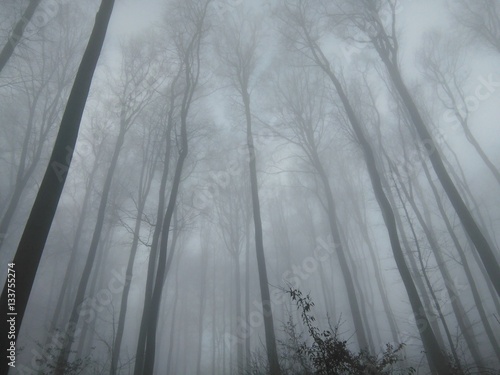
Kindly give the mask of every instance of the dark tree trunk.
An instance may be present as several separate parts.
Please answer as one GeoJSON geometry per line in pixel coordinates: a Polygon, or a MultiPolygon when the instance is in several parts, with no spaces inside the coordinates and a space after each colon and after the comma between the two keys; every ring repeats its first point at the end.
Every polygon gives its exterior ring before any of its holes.
{"type": "MultiPolygon", "coordinates": [[[[20,329],[32,287],[47,238],[64,185],[73,153],[83,112],[96,66],[103,44],[114,4],[114,0],[103,0],[96,18],[95,24],[76,76],[64,113],[51,157],[28,220],[13,261],[17,269],[22,270],[22,277],[16,278],[16,333],[20,329]]],[[[6,282],[0,301],[0,309],[2,316],[7,316],[8,310],[8,290],[6,282]]],[[[10,345],[7,335],[3,335],[1,349],[5,354],[10,345]]],[[[9,368],[7,361],[3,361],[0,368],[0,372],[7,373],[9,368]]],[[[4,318],[1,331],[9,332],[9,323],[4,318]]]]}

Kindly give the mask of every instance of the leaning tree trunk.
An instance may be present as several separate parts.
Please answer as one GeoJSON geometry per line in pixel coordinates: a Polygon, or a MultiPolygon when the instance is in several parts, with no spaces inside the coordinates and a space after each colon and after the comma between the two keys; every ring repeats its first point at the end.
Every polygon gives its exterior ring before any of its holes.
{"type": "MultiPolygon", "coordinates": [[[[397,53],[391,59],[388,50],[374,42],[376,49],[384,64],[393,83],[422,142],[428,151],[429,158],[437,176],[457,214],[466,232],[473,243],[498,294],[500,295],[500,267],[493,250],[469,209],[468,208],[449,174],[445,166],[438,147],[424,121],[414,100],[402,78],[400,70],[397,64],[397,53]]],[[[388,40],[389,46],[392,43],[388,40]]]]}
{"type": "Polygon", "coordinates": [[[318,156],[315,152],[314,157],[314,165],[322,181],[325,192],[327,203],[326,207],[330,231],[335,245],[335,250],[339,260],[341,270],[347,291],[347,295],[358,342],[360,349],[365,350],[369,348],[368,340],[366,334],[363,322],[360,305],[357,294],[352,273],[347,260],[346,251],[342,241],[336,213],[336,205],[333,197],[333,193],[326,173],[318,156]]]}
{"type": "Polygon", "coordinates": [[[361,147],[374,193],[378,204],[382,212],[382,216],[387,229],[395,261],[409,298],[416,321],[419,326],[419,333],[425,348],[428,361],[431,368],[437,370],[439,374],[447,374],[449,370],[448,362],[442,350],[430,325],[414,282],[405,260],[398,234],[396,216],[383,188],[381,176],[377,168],[375,156],[371,145],[365,135],[360,122],[339,80],[333,71],[324,53],[311,36],[306,24],[302,22],[300,26],[304,34],[304,38],[315,62],[329,77],[341,101],[349,121],[361,147]]]}
{"type": "MultiPolygon", "coordinates": [[[[395,184],[395,189],[402,206],[404,212],[413,237],[417,253],[417,257],[420,265],[421,271],[422,276],[427,286],[429,292],[436,308],[438,316],[442,323],[444,331],[449,343],[452,354],[457,366],[460,366],[460,360],[456,350],[454,342],[446,320],[442,311],[440,303],[435,293],[431,282],[428,276],[418,238],[405,203],[398,187],[395,184]]],[[[411,254],[408,256],[413,257],[413,255],[411,254]]]]}
{"type": "Polygon", "coordinates": [[[478,311],[487,336],[491,346],[493,348],[498,360],[500,360],[500,346],[494,334],[494,331],[490,324],[479,291],[471,270],[464,250],[454,230],[442,203],[441,198],[428,169],[426,163],[422,163],[423,169],[430,186],[433,192],[438,208],[446,227],[460,258],[460,263],[462,264],[468,282],[478,311]]]}
{"type": "MultiPolygon", "coordinates": [[[[104,41],[107,29],[114,5],[114,0],[103,0],[96,16],[95,24],[81,62],[62,118],[60,127],[48,165],[22,236],[13,262],[16,268],[22,271],[22,277],[16,278],[16,332],[19,332],[38,267],[56,210],[65,182],[76,142],[81,121],[93,76],[104,41]]],[[[8,290],[6,282],[0,301],[0,310],[3,317],[7,316],[8,310],[8,290]]],[[[10,345],[7,335],[3,335],[1,341],[2,352],[6,353],[10,345]]],[[[7,319],[3,319],[1,332],[9,332],[9,326],[7,319]]],[[[0,372],[7,373],[9,368],[7,361],[2,361],[0,372]]]]}
{"type": "Polygon", "coordinates": [[[415,191],[419,194],[423,207],[423,216],[416,204],[412,195],[401,182],[401,188],[412,208],[422,228],[437,262],[438,268],[443,278],[446,290],[462,335],[477,366],[484,367],[484,362],[479,351],[479,347],[474,335],[473,326],[468,317],[448,268],[443,257],[443,253],[437,241],[435,233],[431,228],[433,228],[432,220],[429,213],[428,207],[425,200],[423,200],[423,193],[418,183],[415,183],[415,191]]]}
{"type": "Polygon", "coordinates": [[[371,145],[368,140],[351,104],[340,82],[332,71],[326,67],[325,71],[330,78],[341,100],[350,123],[355,133],[362,150],[373,190],[378,204],[382,212],[383,219],[387,229],[396,264],[409,297],[412,308],[419,330],[420,335],[426,351],[426,355],[431,369],[435,369],[440,374],[447,374],[449,370],[449,363],[440,346],[432,329],[408,267],[406,263],[399,238],[394,211],[383,188],[381,177],[377,168],[375,155],[371,145]]]}

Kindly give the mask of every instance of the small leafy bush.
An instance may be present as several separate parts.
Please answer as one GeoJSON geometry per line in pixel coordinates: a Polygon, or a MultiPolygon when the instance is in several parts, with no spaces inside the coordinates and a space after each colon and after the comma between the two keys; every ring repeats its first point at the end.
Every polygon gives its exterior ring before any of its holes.
{"type": "MultiPolygon", "coordinates": [[[[354,353],[349,349],[346,341],[339,338],[338,329],[338,325],[332,328],[325,330],[320,330],[315,324],[316,319],[312,313],[312,309],[314,304],[309,295],[304,296],[300,290],[294,289],[290,289],[288,293],[293,301],[301,312],[301,318],[307,330],[311,340],[301,342],[296,347],[298,357],[306,357],[312,365],[314,374],[323,375],[352,374],[361,375],[374,375],[391,374],[395,372],[394,367],[400,360],[399,355],[405,344],[401,344],[396,347],[388,344],[383,352],[380,356],[376,357],[363,350],[358,353],[354,353]]],[[[416,371],[412,368],[408,368],[405,373],[412,374],[416,371]]]]}

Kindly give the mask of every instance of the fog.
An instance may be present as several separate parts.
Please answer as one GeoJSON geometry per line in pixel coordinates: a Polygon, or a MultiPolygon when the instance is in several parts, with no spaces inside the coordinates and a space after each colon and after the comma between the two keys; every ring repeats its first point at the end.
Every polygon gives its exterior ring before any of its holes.
{"type": "Polygon", "coordinates": [[[174,374],[178,375],[221,374],[497,374],[500,368],[500,4],[494,0],[256,0],[95,0],[80,2],[65,0],[4,0],[0,5],[0,235],[2,339],[1,374],[174,374]]]}

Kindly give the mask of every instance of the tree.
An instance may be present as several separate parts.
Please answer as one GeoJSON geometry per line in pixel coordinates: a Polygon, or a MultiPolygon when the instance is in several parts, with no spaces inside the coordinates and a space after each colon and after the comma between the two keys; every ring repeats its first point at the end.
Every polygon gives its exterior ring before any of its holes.
{"type": "MultiPolygon", "coordinates": [[[[70,327],[76,327],[80,317],[80,308],[83,303],[102,232],[114,175],[127,133],[134,124],[137,118],[154,97],[159,83],[154,78],[157,72],[156,68],[157,52],[153,46],[143,43],[131,44],[129,51],[124,51],[122,77],[112,86],[117,89],[118,132],[113,152],[104,183],[92,237],[83,272],[78,287],[69,321],[70,327]],[[145,63],[143,57],[148,57],[145,63]]],[[[56,369],[56,374],[63,374],[73,341],[73,332],[69,332],[59,357],[56,369]]]]}
{"type": "MultiPolygon", "coordinates": [[[[44,249],[45,244],[66,178],[77,137],[80,124],[93,76],[104,41],[115,0],[103,0],[96,16],[95,24],[76,76],[64,113],[48,166],[38,192],[13,261],[16,268],[22,270],[22,277],[17,278],[16,299],[16,328],[18,333],[22,322],[39,263],[44,249]]],[[[0,299],[2,316],[7,316],[9,292],[6,282],[0,299]]],[[[1,347],[3,352],[9,351],[10,341],[4,334],[1,347]]],[[[7,361],[4,361],[1,368],[3,373],[7,373],[9,368],[7,361]]],[[[4,332],[8,332],[10,328],[5,318],[2,324],[4,332]]]]}
{"type": "Polygon", "coordinates": [[[248,215],[246,198],[245,194],[246,180],[243,176],[234,176],[230,175],[227,181],[227,186],[220,186],[220,196],[216,198],[216,204],[215,209],[218,221],[219,230],[224,246],[230,255],[234,263],[234,282],[235,287],[233,292],[235,311],[232,327],[234,337],[237,337],[236,347],[237,351],[237,359],[236,372],[240,374],[243,373],[244,367],[243,338],[237,335],[239,321],[243,319],[241,297],[242,292],[240,258],[248,234],[246,230],[246,223],[248,215]]]}
{"type": "Polygon", "coordinates": [[[246,139],[248,148],[250,185],[255,235],[255,243],[264,321],[267,355],[270,373],[276,375],[281,373],[276,345],[276,341],[266,265],[260,207],[258,180],[256,162],[256,153],[252,129],[251,96],[253,89],[251,82],[258,77],[254,77],[257,60],[258,46],[258,33],[256,25],[246,22],[243,18],[235,19],[229,23],[229,27],[223,31],[223,39],[226,45],[223,49],[219,47],[219,54],[224,65],[229,71],[229,77],[233,89],[237,91],[244,108],[246,127],[246,139]]]}
{"type": "Polygon", "coordinates": [[[342,79],[325,55],[318,42],[319,37],[318,30],[313,28],[313,24],[309,17],[311,10],[306,5],[306,1],[301,1],[294,6],[286,4],[284,20],[292,29],[300,51],[304,51],[307,55],[325,74],[331,82],[339,99],[345,114],[363,154],[373,191],[380,209],[387,230],[396,264],[408,295],[417,324],[421,326],[419,333],[425,348],[428,361],[431,368],[443,374],[449,372],[449,364],[441,349],[427,317],[421,300],[405,260],[398,232],[394,210],[384,190],[381,176],[379,172],[374,151],[358,114],[349,97],[342,79]]]}
{"type": "Polygon", "coordinates": [[[152,184],[157,166],[160,161],[160,155],[164,145],[166,136],[171,136],[167,129],[162,128],[165,115],[163,109],[159,109],[157,113],[153,113],[144,120],[147,123],[142,130],[141,159],[140,177],[138,182],[137,197],[134,199],[137,211],[134,225],[132,231],[133,237],[126,272],[126,279],[122,295],[116,332],[112,349],[112,354],[110,370],[110,375],[116,375],[122,341],[125,328],[125,321],[128,304],[128,299],[132,281],[134,264],[140,240],[142,226],[144,218],[146,205],[151,189],[152,184]]]}
{"type": "Polygon", "coordinates": [[[430,35],[428,47],[422,54],[422,66],[425,74],[436,87],[437,96],[443,105],[447,110],[446,121],[455,120],[463,130],[467,140],[474,148],[486,166],[490,171],[500,186],[500,171],[491,160],[473,133],[470,128],[472,124],[470,122],[471,112],[466,101],[467,97],[463,88],[467,77],[462,73],[461,64],[463,57],[459,46],[455,43],[442,40],[438,34],[430,35]]]}
{"type": "Polygon", "coordinates": [[[445,166],[440,150],[414,98],[404,80],[401,71],[399,61],[399,46],[396,25],[397,2],[389,0],[355,0],[352,7],[349,3],[343,10],[343,15],[351,25],[365,35],[383,63],[387,73],[398,95],[407,111],[408,116],[428,154],[432,166],[459,218],[466,232],[473,243],[498,294],[500,295],[500,266],[496,258],[494,250],[469,209],[463,199],[445,166]],[[388,9],[390,16],[389,26],[384,23],[382,13],[388,9]]]}
{"type": "Polygon", "coordinates": [[[138,352],[136,359],[135,374],[144,374],[151,375],[154,371],[156,348],[156,337],[162,292],[173,257],[173,247],[167,259],[167,251],[169,247],[169,240],[170,228],[179,193],[184,163],[188,154],[188,116],[196,89],[199,81],[201,65],[200,57],[202,42],[207,30],[206,19],[207,12],[210,1],[206,1],[201,4],[190,1],[184,4],[178,3],[174,4],[176,12],[181,12],[190,22],[183,25],[187,30],[186,34],[176,34],[174,39],[176,56],[184,78],[183,83],[180,110],[180,125],[179,152],[176,164],[170,193],[166,210],[161,221],[161,235],[155,253],[151,252],[150,257],[157,252],[158,256],[156,271],[150,300],[145,299],[145,304],[150,304],[148,314],[143,310],[143,318],[149,319],[146,326],[147,338],[144,349],[142,345],[139,341],[138,352]]]}
{"type": "Polygon", "coordinates": [[[496,52],[500,52],[500,5],[494,0],[479,0],[472,2],[465,0],[454,1],[451,7],[455,21],[468,31],[472,37],[471,39],[476,40],[490,48],[493,48],[496,52]]]}
{"type": "Polygon", "coordinates": [[[53,27],[44,30],[43,39],[28,51],[21,50],[16,59],[18,64],[12,68],[13,83],[8,84],[14,94],[12,98],[6,103],[5,114],[9,113],[9,108],[17,108],[12,120],[15,131],[10,127],[4,129],[3,147],[10,150],[16,160],[12,169],[14,176],[12,185],[9,194],[9,200],[0,220],[0,250],[23,197],[31,187],[30,181],[38,177],[38,167],[41,161],[46,157],[47,145],[53,141],[53,133],[57,123],[61,118],[64,107],[78,64],[78,57],[84,41],[83,32],[87,27],[80,28],[74,26],[79,24],[80,19],[72,15],[72,8],[62,10],[53,27]],[[26,107],[26,115],[20,115],[17,105],[26,107]],[[50,42],[46,39],[56,39],[50,42]]]}
{"type": "MultiPolygon", "coordinates": [[[[271,129],[278,135],[301,148],[307,160],[319,177],[321,193],[320,198],[327,204],[323,204],[339,260],[341,270],[345,283],[357,338],[360,348],[365,349],[369,348],[366,330],[364,326],[361,311],[359,291],[356,290],[351,268],[355,265],[349,265],[347,252],[350,252],[341,236],[342,232],[338,218],[337,204],[327,171],[322,160],[321,153],[325,137],[327,124],[330,120],[327,115],[326,90],[321,89],[320,77],[305,68],[293,71],[281,82],[277,84],[278,107],[283,109],[279,122],[280,127],[289,127],[289,135],[277,129],[271,129]]],[[[303,65],[303,61],[297,65],[303,65]]]]}

